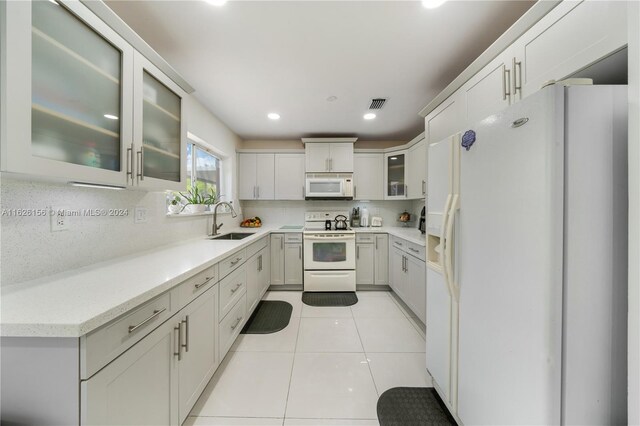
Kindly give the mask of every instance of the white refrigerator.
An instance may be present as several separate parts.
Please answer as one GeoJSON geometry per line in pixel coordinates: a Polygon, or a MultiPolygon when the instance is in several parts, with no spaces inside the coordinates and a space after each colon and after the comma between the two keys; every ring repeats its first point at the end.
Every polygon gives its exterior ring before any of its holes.
{"type": "MultiPolygon", "coordinates": [[[[627,261],[627,117],[626,86],[551,86],[467,128],[476,134],[451,137],[448,165],[439,178],[430,172],[429,191],[446,181],[449,191],[443,201],[429,193],[428,236],[428,256],[435,261],[427,276],[427,366],[443,399],[463,424],[624,424],[626,420],[626,283],[627,261]]],[[[438,144],[429,146],[429,168],[438,157],[438,144]]]]}

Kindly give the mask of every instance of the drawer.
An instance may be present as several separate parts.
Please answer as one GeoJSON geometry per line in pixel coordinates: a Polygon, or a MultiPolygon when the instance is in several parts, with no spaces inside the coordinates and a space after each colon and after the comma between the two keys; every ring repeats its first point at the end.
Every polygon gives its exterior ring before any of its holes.
{"type": "Polygon", "coordinates": [[[189,278],[179,285],[176,289],[178,304],[174,309],[174,313],[178,311],[188,304],[197,297],[216,284],[218,280],[218,265],[216,264],[200,272],[189,278]]]}
{"type": "Polygon", "coordinates": [[[395,247],[399,248],[403,250],[407,250],[406,249],[408,242],[402,239],[395,236],[392,236],[391,243],[392,246],[395,247]]]}
{"type": "Polygon", "coordinates": [[[236,303],[246,292],[246,271],[244,267],[241,267],[225,278],[220,282],[219,287],[220,294],[219,295],[219,320],[225,317],[236,303]]]}
{"type": "Polygon", "coordinates": [[[371,233],[356,233],[356,243],[369,243],[373,244],[375,241],[375,235],[371,233]]]}
{"type": "Polygon", "coordinates": [[[243,249],[238,251],[221,261],[218,265],[219,278],[221,279],[225,277],[234,270],[243,264],[246,259],[246,251],[247,250],[243,249]]]}
{"type": "Polygon", "coordinates": [[[237,301],[228,314],[220,323],[219,328],[219,350],[220,360],[222,360],[233,344],[243,327],[246,320],[246,295],[245,295],[237,301]]]}
{"type": "Polygon", "coordinates": [[[405,242],[406,251],[413,256],[418,258],[423,261],[426,261],[426,249],[425,247],[418,244],[416,244],[412,242],[405,242]]]}
{"type": "Polygon", "coordinates": [[[303,237],[301,233],[285,233],[285,243],[302,243],[303,239],[303,237]]]}
{"type": "Polygon", "coordinates": [[[167,292],[162,295],[134,309],[123,316],[104,326],[90,333],[81,340],[81,348],[85,353],[85,357],[81,356],[81,378],[86,379],[92,375],[131,346],[140,340],[172,316],[171,302],[172,292],[167,292]]]}
{"type": "Polygon", "coordinates": [[[252,244],[246,248],[246,258],[248,259],[268,245],[268,237],[265,237],[252,244]]]}

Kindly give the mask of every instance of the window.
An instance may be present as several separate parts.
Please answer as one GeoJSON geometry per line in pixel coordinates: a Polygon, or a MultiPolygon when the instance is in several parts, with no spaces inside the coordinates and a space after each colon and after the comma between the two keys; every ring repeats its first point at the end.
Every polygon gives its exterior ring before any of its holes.
{"type": "Polygon", "coordinates": [[[188,142],[187,149],[187,189],[191,188],[193,183],[202,193],[207,192],[213,189],[216,195],[220,195],[221,183],[221,174],[220,170],[221,160],[212,153],[201,146],[192,142],[188,142]]]}

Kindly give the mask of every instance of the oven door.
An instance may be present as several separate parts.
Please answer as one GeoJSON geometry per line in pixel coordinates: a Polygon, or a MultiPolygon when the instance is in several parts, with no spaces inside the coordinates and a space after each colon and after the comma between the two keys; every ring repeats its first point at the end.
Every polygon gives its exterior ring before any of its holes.
{"type": "Polygon", "coordinates": [[[316,234],[304,234],[304,270],[355,270],[355,234],[337,234],[329,233],[325,234],[320,233],[316,234]]]}
{"type": "Polygon", "coordinates": [[[306,180],[305,197],[310,198],[340,198],[344,197],[344,179],[336,178],[307,178],[306,180]]]}

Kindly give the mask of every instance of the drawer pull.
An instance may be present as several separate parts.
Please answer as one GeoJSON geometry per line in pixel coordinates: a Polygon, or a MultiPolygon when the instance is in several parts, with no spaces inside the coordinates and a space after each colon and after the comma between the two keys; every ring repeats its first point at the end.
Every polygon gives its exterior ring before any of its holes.
{"type": "Polygon", "coordinates": [[[152,315],[151,315],[147,318],[138,324],[134,326],[129,326],[128,331],[130,333],[134,332],[136,330],[155,318],[156,317],[163,312],[166,311],[166,307],[158,310],[154,310],[152,315]]]}
{"type": "Polygon", "coordinates": [[[234,325],[231,326],[231,330],[235,330],[240,323],[242,321],[243,317],[238,317],[234,325]]]}
{"type": "Polygon", "coordinates": [[[401,243],[396,241],[395,240],[394,245],[400,246],[404,245],[401,243]]]}
{"type": "Polygon", "coordinates": [[[243,259],[241,257],[237,257],[239,258],[236,258],[236,260],[231,262],[230,264],[231,266],[235,266],[238,262],[241,262],[239,261],[243,259]]]}
{"type": "Polygon", "coordinates": [[[234,288],[230,290],[232,294],[236,292],[242,285],[242,283],[238,283],[235,288],[234,288]]]}
{"type": "Polygon", "coordinates": [[[194,285],[195,289],[198,289],[202,287],[208,283],[208,281],[213,277],[206,277],[204,282],[200,283],[201,284],[196,284],[194,285]]]}
{"type": "Polygon", "coordinates": [[[419,250],[415,249],[411,247],[409,247],[409,251],[410,250],[416,253],[419,253],[419,250]]]}

